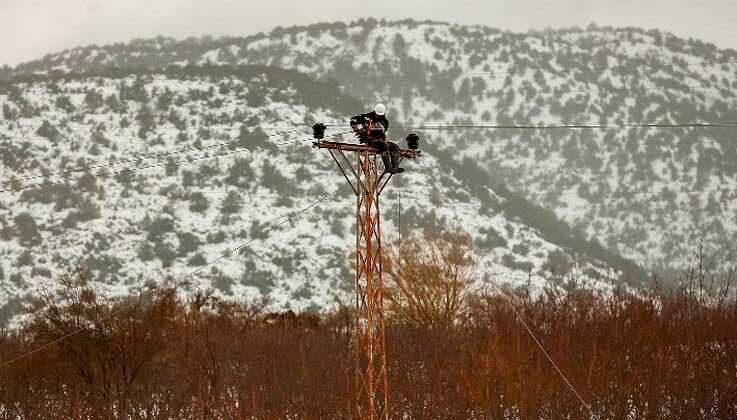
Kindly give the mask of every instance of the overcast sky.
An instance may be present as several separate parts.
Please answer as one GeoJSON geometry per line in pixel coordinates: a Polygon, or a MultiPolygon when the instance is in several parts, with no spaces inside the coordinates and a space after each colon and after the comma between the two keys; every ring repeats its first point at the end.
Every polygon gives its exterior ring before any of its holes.
{"type": "Polygon", "coordinates": [[[663,29],[681,36],[698,38],[725,47],[737,49],[737,0],[577,0],[370,0],[365,2],[340,0],[99,0],[0,0],[0,64],[15,64],[40,57],[47,53],[82,45],[129,41],[133,38],[165,35],[179,38],[203,35],[246,35],[269,30],[275,27],[335,20],[348,21],[367,16],[382,17],[389,19],[411,18],[440,20],[470,24],[481,24],[518,31],[575,25],[586,26],[592,21],[599,25],[634,26],[663,29]]]}

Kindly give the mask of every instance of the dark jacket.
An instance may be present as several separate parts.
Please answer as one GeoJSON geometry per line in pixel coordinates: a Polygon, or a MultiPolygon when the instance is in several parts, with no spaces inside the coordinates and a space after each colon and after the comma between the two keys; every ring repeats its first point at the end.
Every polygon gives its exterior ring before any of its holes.
{"type": "Polygon", "coordinates": [[[382,141],[386,141],[386,132],[389,126],[389,122],[386,116],[377,115],[374,111],[368,113],[356,115],[351,120],[350,124],[353,128],[358,125],[364,125],[364,128],[357,135],[361,143],[369,143],[375,140],[382,141]],[[383,130],[379,128],[370,129],[371,123],[383,125],[383,130]]]}
{"type": "Polygon", "coordinates": [[[385,131],[389,129],[389,120],[384,116],[377,115],[374,111],[368,112],[370,113],[360,114],[352,117],[350,125],[352,126],[361,124],[368,125],[370,121],[377,122],[381,123],[384,127],[385,131]]]}

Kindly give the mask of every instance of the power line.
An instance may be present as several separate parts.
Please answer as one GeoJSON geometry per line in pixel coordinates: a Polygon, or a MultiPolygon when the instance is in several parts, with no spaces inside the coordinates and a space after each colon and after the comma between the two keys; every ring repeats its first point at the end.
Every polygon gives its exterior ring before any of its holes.
{"type": "MultiPolygon", "coordinates": [[[[162,167],[172,164],[178,165],[181,164],[187,164],[205,160],[214,159],[220,157],[246,152],[253,150],[245,149],[238,150],[220,153],[214,155],[196,158],[187,160],[183,160],[172,162],[157,163],[151,165],[131,168],[127,168],[117,171],[113,171],[100,174],[92,175],[93,178],[99,178],[129,172],[129,173],[162,167]]],[[[75,178],[68,178],[56,181],[51,181],[38,184],[35,184],[0,190],[0,193],[9,192],[15,192],[27,189],[36,188],[62,184],[83,179],[85,177],[77,177],[75,178]]],[[[296,142],[282,143],[281,145],[290,144],[295,144],[296,142]]]]}
{"type": "MultiPolygon", "coordinates": [[[[678,123],[622,123],[600,124],[591,124],[579,123],[563,124],[541,123],[535,124],[433,124],[413,125],[403,124],[393,125],[390,127],[406,129],[414,129],[424,131],[443,131],[480,129],[485,130],[501,130],[508,129],[531,130],[558,129],[612,129],[637,128],[737,128],[737,122],[700,122],[678,123]]],[[[343,127],[347,124],[326,124],[326,127],[343,127]]]]}
{"type": "MultiPolygon", "coordinates": [[[[656,195],[665,195],[669,194],[678,195],[690,195],[708,193],[714,193],[737,192],[737,189],[731,189],[727,190],[721,189],[717,189],[710,191],[705,190],[663,191],[641,190],[633,190],[614,192],[605,195],[609,199],[623,198],[628,196],[639,195],[649,196],[656,195]]],[[[518,195],[536,196],[555,195],[580,195],[576,192],[572,191],[564,191],[560,192],[553,192],[525,193],[513,192],[518,195]]],[[[591,193],[591,195],[598,195],[595,193],[591,193]]]]}
{"type": "MultiPolygon", "coordinates": [[[[248,196],[253,194],[245,194],[235,189],[227,191],[205,191],[193,190],[189,191],[181,190],[174,190],[165,192],[145,191],[136,191],[135,195],[154,196],[159,196],[166,197],[179,194],[182,195],[198,194],[209,195],[228,195],[232,193],[248,196]]],[[[259,200],[271,200],[269,201],[248,201],[251,203],[270,203],[284,197],[276,194],[272,197],[259,197],[259,200]]],[[[121,188],[105,188],[104,193],[119,191],[117,192],[130,191],[129,189],[121,188]]]]}
{"type": "MultiPolygon", "coordinates": [[[[672,91],[676,93],[692,93],[696,90],[704,90],[711,89],[724,90],[714,86],[685,86],[676,88],[670,87],[653,87],[631,88],[582,89],[574,90],[558,90],[553,86],[553,90],[537,91],[535,95],[544,94],[554,94],[577,93],[581,94],[596,93],[634,93],[656,91],[667,92],[672,91]]],[[[719,97],[719,99],[728,99],[732,100],[737,98],[733,97],[727,98],[719,97]]],[[[706,93],[707,95],[716,97],[717,96],[711,93],[706,93]]]]}
{"type": "MultiPolygon", "coordinates": [[[[180,277],[173,282],[173,287],[177,287],[184,281],[210,266],[226,258],[236,252],[260,240],[258,238],[254,238],[228,251],[223,254],[190,272],[180,277]]],[[[0,369],[18,361],[28,357],[78,334],[90,328],[90,326],[85,325],[73,331],[23,354],[0,364],[0,369]]],[[[315,201],[306,207],[277,223],[272,225],[262,233],[267,234],[292,221],[321,203],[339,192],[339,188],[315,201]]],[[[98,322],[107,320],[134,306],[134,303],[130,303],[121,307],[98,320],[98,322]]]]}
{"type": "MultiPolygon", "coordinates": [[[[165,193],[151,192],[140,192],[136,191],[136,195],[167,197],[180,192],[184,194],[193,193],[212,195],[218,196],[219,195],[227,195],[234,193],[241,195],[245,200],[246,198],[248,204],[274,204],[274,202],[284,199],[292,200],[292,198],[287,195],[272,194],[274,196],[261,197],[256,200],[250,200],[246,197],[253,194],[243,194],[235,188],[229,191],[173,191],[165,193]]],[[[125,191],[125,189],[117,188],[116,189],[106,188],[105,191],[125,191]]],[[[132,196],[130,197],[121,197],[124,198],[135,198],[132,196]]],[[[336,205],[345,205],[343,204],[333,204],[336,205]]]]}
{"type": "MultiPolygon", "coordinates": [[[[269,201],[248,201],[252,204],[258,203],[263,204],[272,204],[283,197],[276,193],[251,193],[251,195],[262,196],[272,196],[269,201]]],[[[185,191],[185,193],[219,194],[227,195],[233,192],[237,192],[235,189],[230,191],[185,191]]],[[[150,192],[144,192],[136,191],[136,195],[146,195],[167,196],[171,194],[165,194],[150,192]]],[[[115,191],[124,191],[127,189],[105,188],[103,192],[105,193],[110,190],[115,191]]],[[[25,247],[25,251],[32,248],[39,248],[44,244],[42,243],[38,245],[30,247],[25,247]]],[[[72,246],[72,248],[78,248],[87,247],[87,244],[81,244],[72,246]]],[[[339,133],[335,135],[341,135],[344,133],[339,133]]],[[[94,192],[91,194],[95,194],[99,192],[94,192]]],[[[269,199],[266,197],[262,199],[269,199]]],[[[300,141],[306,141],[305,139],[300,141]]],[[[284,144],[290,144],[289,142],[284,144]]]]}
{"type": "MultiPolygon", "coordinates": [[[[26,252],[32,250],[46,249],[50,251],[46,245],[50,242],[51,238],[55,238],[64,239],[75,235],[79,235],[79,232],[72,232],[62,235],[56,235],[48,230],[44,230],[40,233],[50,233],[50,238],[42,239],[42,242],[36,245],[26,246],[21,246],[21,252],[26,252]]],[[[75,249],[87,249],[90,244],[88,243],[83,243],[75,245],[64,243],[62,245],[65,250],[75,249]]],[[[353,204],[347,203],[324,203],[322,207],[329,207],[344,208],[353,204]]],[[[281,197],[274,197],[269,201],[249,201],[248,204],[252,204],[256,203],[261,204],[272,204],[281,197]]],[[[158,195],[154,193],[143,193],[137,192],[137,194],[158,195]]],[[[212,193],[224,194],[228,194],[225,192],[214,192],[212,193]]],[[[135,242],[133,243],[145,242],[145,240],[135,242]]],[[[335,212],[335,210],[331,210],[331,214],[335,212]]],[[[122,191],[122,189],[118,189],[117,190],[122,191]]]]}
{"type": "MultiPolygon", "coordinates": [[[[499,150],[491,149],[491,152],[495,155],[503,154],[506,155],[515,155],[519,156],[517,153],[506,149],[547,149],[553,151],[561,151],[561,149],[579,149],[583,150],[590,149],[597,149],[608,146],[626,146],[622,143],[606,144],[605,143],[597,144],[595,143],[570,145],[566,144],[561,145],[547,144],[508,144],[498,145],[499,150]]],[[[646,146],[652,145],[657,146],[677,146],[679,145],[668,141],[658,142],[653,140],[642,143],[646,146]]],[[[712,140],[710,139],[697,139],[691,141],[701,143],[707,140],[712,140]]],[[[525,158],[525,156],[521,156],[521,158],[525,158]]]]}
{"type": "Polygon", "coordinates": [[[438,131],[469,130],[478,129],[485,130],[508,129],[531,130],[558,129],[612,129],[637,128],[737,128],[737,122],[692,122],[690,123],[623,123],[601,124],[582,124],[578,123],[566,124],[550,124],[546,123],[534,124],[474,124],[436,125],[398,125],[393,127],[426,131],[438,131]]]}
{"type": "MultiPolygon", "coordinates": [[[[307,139],[299,140],[288,142],[278,143],[268,146],[259,146],[251,148],[231,151],[215,154],[214,155],[176,161],[158,163],[145,166],[131,168],[127,168],[117,171],[106,172],[102,174],[90,175],[94,178],[98,178],[125,173],[129,173],[157,168],[164,167],[168,165],[172,165],[189,164],[205,160],[215,159],[219,157],[228,156],[240,153],[249,152],[260,149],[268,149],[272,146],[282,146],[298,144],[314,140],[311,138],[307,139]]],[[[78,177],[74,178],[68,178],[60,180],[41,183],[0,190],[0,193],[11,192],[15,192],[27,189],[51,186],[84,179],[84,177],[78,177]]],[[[329,138],[346,134],[346,132],[325,136],[329,138]]]]}
{"type": "MultiPolygon", "coordinates": [[[[711,124],[707,123],[685,124],[592,124],[554,125],[535,125],[531,124],[513,125],[438,125],[434,126],[410,125],[400,125],[392,127],[423,131],[465,131],[477,129],[482,130],[500,130],[513,129],[524,130],[547,129],[586,129],[643,128],[736,128],[737,123],[719,123],[711,124]]],[[[493,144],[501,149],[499,150],[490,149],[492,153],[510,155],[515,154],[510,149],[547,149],[551,150],[572,149],[579,149],[583,150],[600,148],[608,145],[615,146],[624,146],[624,142],[614,143],[596,143],[568,145],[564,144],[559,145],[551,144],[514,144],[510,141],[504,143],[500,142],[493,144]]],[[[678,147],[677,142],[649,140],[645,142],[638,142],[646,145],[667,146],[678,147]]],[[[690,139],[689,142],[697,142],[714,141],[709,138],[690,139]]],[[[343,124],[330,124],[326,127],[343,127],[343,124]]]]}
{"type": "MultiPolygon", "coordinates": [[[[245,140],[238,140],[203,146],[197,146],[154,155],[138,155],[131,159],[106,164],[102,164],[76,168],[71,169],[48,174],[35,175],[17,179],[17,181],[25,181],[33,179],[44,178],[50,176],[64,175],[77,172],[86,172],[90,170],[103,168],[138,162],[140,160],[148,160],[171,156],[188,152],[239,144],[245,140]]],[[[263,137],[246,139],[246,140],[267,139],[293,133],[302,130],[301,128],[282,133],[274,134],[263,137]]],[[[7,184],[13,182],[11,179],[0,182],[0,184],[7,184]]]]}
{"type": "MultiPolygon", "coordinates": [[[[149,143],[142,141],[125,141],[111,140],[107,140],[108,143],[115,144],[127,144],[144,145],[148,145],[149,143]]],[[[32,138],[24,137],[8,136],[0,133],[0,141],[9,140],[32,140],[32,138]]],[[[101,144],[96,140],[88,139],[68,138],[69,143],[94,143],[101,144]]],[[[38,136],[38,138],[43,138],[42,136],[38,136]]]]}
{"type": "MultiPolygon", "coordinates": [[[[734,90],[731,86],[727,87],[713,86],[694,86],[672,87],[662,87],[616,88],[572,89],[559,90],[560,86],[547,87],[553,90],[535,90],[534,96],[538,97],[545,95],[557,95],[569,93],[580,94],[586,94],[607,93],[611,94],[624,93],[641,93],[658,91],[666,93],[671,92],[695,95],[694,91],[711,90],[727,91],[731,92],[734,90]]],[[[725,101],[732,100],[736,100],[737,96],[725,97],[712,92],[702,92],[702,94],[707,96],[725,101]]],[[[391,99],[391,93],[383,95],[374,95],[371,97],[377,100],[391,99]]],[[[466,97],[478,96],[482,94],[469,94],[466,97]]],[[[499,92],[503,92],[503,88],[497,89],[490,89],[499,92]]],[[[364,96],[360,99],[369,99],[364,96]]]]}
{"type": "MultiPolygon", "coordinates": [[[[492,281],[492,283],[510,306],[515,314],[531,337],[560,376],[584,406],[589,412],[593,418],[597,419],[599,418],[593,411],[589,405],[582,397],[573,385],[551,357],[534,333],[510,298],[497,283],[496,281],[492,281]]],[[[445,198],[457,223],[461,229],[466,230],[457,213],[453,203],[443,187],[432,174],[428,166],[420,156],[419,158],[421,163],[427,170],[428,174],[441,191],[445,198]]],[[[494,276],[488,266],[485,260],[481,257],[481,261],[489,276],[493,280],[494,276]]]]}
{"type": "MultiPolygon", "coordinates": [[[[118,171],[95,175],[92,176],[96,178],[127,172],[133,172],[161,167],[171,164],[182,164],[193,163],[202,160],[206,160],[257,149],[265,148],[267,146],[262,146],[249,149],[231,151],[214,155],[188,160],[160,163],[147,166],[132,168],[128,168],[118,171]]],[[[719,125],[711,124],[680,124],[676,125],[670,124],[633,124],[629,126],[644,127],[711,127],[715,126],[731,128],[737,126],[737,123],[724,123],[719,125]]],[[[480,128],[485,129],[508,128],[513,126],[490,125],[476,126],[446,126],[402,126],[405,127],[425,127],[422,129],[437,129],[439,130],[448,128],[453,129],[459,128],[466,129],[480,128]]],[[[50,182],[1,190],[0,192],[13,192],[31,188],[36,188],[64,183],[81,179],[81,178],[73,178],[50,182]]],[[[580,125],[558,126],[538,126],[525,125],[521,126],[514,126],[516,128],[531,129],[544,128],[566,128],[570,127],[579,128],[595,128],[606,127],[603,125],[580,125]]],[[[666,192],[640,191],[632,191],[625,193],[634,195],[643,194],[648,195],[665,193],[666,192]]],[[[305,139],[296,141],[274,144],[274,146],[290,145],[313,140],[311,139],[305,139]]],[[[534,148],[547,146],[541,145],[516,145],[507,147],[521,148],[525,147],[534,148]]],[[[326,137],[334,137],[350,133],[348,132],[332,134],[326,137]]],[[[702,192],[697,190],[682,192],[692,194],[702,192]]],[[[532,193],[526,195],[546,195],[551,193],[532,193]]],[[[575,148],[588,148],[588,145],[580,145],[575,148]]],[[[141,194],[158,195],[154,193],[142,193],[138,192],[137,194],[141,194]]],[[[221,192],[211,191],[213,192],[201,192],[217,194],[221,192]]]]}

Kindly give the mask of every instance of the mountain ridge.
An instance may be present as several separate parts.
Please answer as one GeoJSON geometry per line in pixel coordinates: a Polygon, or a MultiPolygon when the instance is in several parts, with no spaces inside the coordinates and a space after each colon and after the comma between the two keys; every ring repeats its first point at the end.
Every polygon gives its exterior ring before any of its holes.
{"type": "MultiPolygon", "coordinates": [[[[245,70],[203,66],[195,68],[135,71],[49,77],[35,76],[6,85],[0,91],[4,115],[0,122],[2,179],[12,184],[0,197],[0,237],[4,245],[0,279],[6,308],[17,308],[17,302],[33,297],[67,269],[79,265],[91,268],[101,292],[124,296],[142,276],[180,276],[241,243],[258,239],[258,248],[245,250],[202,273],[188,287],[212,289],[225,299],[248,299],[268,295],[276,307],[325,308],[350,290],[350,202],[325,203],[292,223],[265,236],[263,230],[344,182],[328,160],[308,148],[312,136],[306,121],[344,118],[351,99],[315,80],[256,66],[245,70]],[[331,108],[315,107],[326,93],[331,108]],[[76,174],[67,183],[68,173],[100,163],[76,174]],[[295,135],[305,143],[277,147],[295,141],[295,135]],[[183,150],[191,151],[178,157],[171,152],[183,150]]],[[[570,252],[542,238],[522,220],[512,220],[501,213],[477,217],[478,199],[465,192],[464,182],[441,174],[442,183],[463,196],[461,215],[479,245],[504,235],[486,259],[508,258],[496,271],[514,285],[534,272],[535,282],[542,282],[548,256],[568,265],[570,252]],[[532,253],[516,245],[533,241],[536,245],[532,253]]],[[[418,167],[395,182],[403,191],[403,229],[422,229],[425,225],[449,226],[451,218],[426,174],[418,167]]],[[[583,276],[594,281],[610,276],[604,263],[593,260],[579,264],[583,276]]],[[[385,205],[386,225],[389,233],[399,215],[393,205],[385,205]]],[[[484,198],[488,207],[501,205],[492,193],[484,198]]],[[[433,155],[424,158],[437,168],[433,155]]]]}
{"type": "MultiPolygon", "coordinates": [[[[457,28],[461,31],[478,30],[486,35],[495,34],[504,34],[521,37],[528,36],[540,37],[554,35],[561,35],[554,41],[566,43],[564,36],[586,34],[590,35],[626,33],[653,36],[658,38],[673,39],[678,43],[693,42],[711,52],[720,50],[715,44],[692,38],[685,39],[668,32],[656,29],[645,29],[633,26],[621,27],[589,25],[585,28],[576,26],[519,32],[498,29],[481,24],[473,25],[465,25],[436,20],[418,20],[410,19],[392,20],[368,18],[363,18],[350,22],[320,22],[312,24],[283,27],[279,26],[270,31],[242,36],[209,36],[178,38],[163,36],[148,38],[135,38],[127,42],[118,42],[107,44],[92,44],[84,46],[64,49],[59,52],[46,54],[40,59],[26,62],[0,69],[0,79],[6,79],[13,76],[49,70],[60,65],[62,60],[74,57],[79,61],[94,55],[99,51],[108,51],[115,54],[123,54],[127,48],[134,51],[128,58],[134,62],[128,67],[147,67],[156,68],[179,62],[183,59],[196,60],[209,51],[238,44],[244,44],[280,36],[302,33],[318,33],[326,31],[341,30],[357,27],[369,28],[385,26],[402,25],[412,28],[422,25],[433,25],[451,28],[457,28]],[[164,57],[174,53],[165,50],[169,47],[191,49],[174,58],[164,57]],[[145,53],[153,53],[156,57],[146,57],[145,53]],[[143,57],[138,60],[133,60],[134,56],[143,57]]],[[[66,70],[80,70],[84,67],[95,68],[95,61],[88,63],[65,64],[66,70]]],[[[737,59],[737,50],[722,47],[721,52],[729,59],[737,59]]],[[[97,63],[100,67],[107,68],[109,63],[97,63]]],[[[596,46],[589,39],[584,44],[591,42],[589,47],[596,46]]],[[[583,46],[578,44],[568,43],[573,46],[583,46]]]]}
{"type": "MultiPolygon", "coordinates": [[[[152,151],[199,143],[260,137],[287,121],[307,128],[315,121],[340,121],[380,100],[389,102],[393,120],[410,124],[435,123],[538,124],[542,122],[679,121],[729,117],[734,112],[735,63],[736,52],[654,31],[567,30],[520,34],[485,28],[437,23],[362,21],[351,24],[334,24],[282,29],[245,38],[185,40],[179,43],[163,38],[111,46],[74,49],[18,66],[0,86],[0,139],[24,138],[23,147],[4,148],[5,162],[15,162],[30,149],[45,157],[10,175],[26,177],[29,170],[70,167],[54,156],[50,144],[59,145],[58,153],[88,160],[117,158],[132,137],[152,151]],[[261,74],[241,79],[233,77],[244,65],[261,74]],[[688,87],[698,80],[699,90],[688,87]]],[[[724,187],[737,188],[731,157],[737,156],[731,131],[684,129],[675,133],[632,128],[624,130],[566,132],[497,130],[460,132],[420,132],[432,164],[465,212],[462,216],[482,253],[518,284],[531,274],[541,285],[550,267],[575,266],[579,247],[588,258],[579,272],[589,271],[593,280],[617,266],[626,267],[637,284],[654,261],[665,268],[684,266],[700,234],[708,246],[724,251],[737,227],[731,221],[735,194],[724,187]],[[704,190],[701,197],[680,193],[675,186],[704,190]],[[653,192],[635,200],[625,192],[653,192]],[[646,199],[663,203],[656,211],[646,199]]],[[[337,276],[350,279],[347,266],[331,257],[328,270],[290,267],[279,246],[269,243],[267,256],[282,265],[270,265],[239,257],[239,267],[206,275],[211,285],[230,297],[256,296],[248,284],[257,283],[282,306],[298,295],[296,306],[325,305],[336,282],[314,279],[337,276]],[[245,277],[244,272],[259,273],[260,280],[245,277]],[[290,285],[282,278],[297,279],[290,285]]],[[[196,221],[187,211],[177,209],[184,201],[197,208],[203,194],[176,186],[193,181],[180,169],[164,175],[166,185],[153,192],[141,177],[104,182],[96,187],[133,197],[150,216],[135,237],[148,238],[147,230],[172,226],[166,213],[196,221]],[[145,194],[165,195],[175,193],[169,209],[154,210],[145,194]]],[[[190,244],[176,252],[181,243],[231,243],[238,239],[229,233],[210,238],[184,224],[180,237],[149,237],[159,248],[137,250],[126,244],[129,258],[145,257],[150,268],[173,257],[174,268],[193,257],[190,244]]],[[[270,155],[252,155],[242,170],[254,177],[248,181],[227,178],[227,162],[205,171],[202,193],[236,182],[251,201],[265,173],[276,174],[270,155]]],[[[421,227],[420,219],[444,226],[452,221],[432,185],[409,174],[399,185],[417,185],[414,226],[421,227]]],[[[274,175],[281,182],[271,194],[276,201],[294,204],[295,194],[288,186],[297,170],[332,179],[331,168],[315,154],[289,156],[287,176],[274,175]]],[[[33,272],[26,258],[4,266],[4,281],[24,285],[33,272]]],[[[3,224],[9,256],[26,255],[16,241],[21,228],[9,218],[3,224]]],[[[305,244],[295,246],[294,259],[316,263],[327,249],[313,255],[305,244]]],[[[310,228],[311,242],[328,230],[351,232],[342,221],[338,226],[310,228]]],[[[119,228],[133,232],[139,223],[126,215],[119,228]]],[[[28,193],[18,207],[42,210],[28,193]]],[[[264,220],[234,221],[252,225],[243,231],[257,233],[264,220]]],[[[60,228],[44,216],[38,226],[60,228]]],[[[56,273],[44,262],[43,275],[56,273]]],[[[90,198],[101,209],[106,202],[90,198]]],[[[6,213],[13,203],[3,199],[6,213]]],[[[121,200],[121,208],[137,209],[121,200]]],[[[93,241],[84,247],[97,249],[93,241]]]]}

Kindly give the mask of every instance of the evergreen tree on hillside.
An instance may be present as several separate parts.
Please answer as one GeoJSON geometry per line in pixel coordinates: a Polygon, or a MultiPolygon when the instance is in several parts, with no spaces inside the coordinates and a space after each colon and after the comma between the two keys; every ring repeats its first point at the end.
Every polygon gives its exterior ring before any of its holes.
{"type": "Polygon", "coordinates": [[[144,140],[150,132],[156,128],[156,118],[153,112],[149,107],[144,105],[140,110],[137,115],[137,120],[139,124],[138,136],[144,140]]]}
{"type": "Polygon", "coordinates": [[[12,108],[10,106],[8,103],[3,103],[2,109],[2,113],[3,119],[8,120],[13,120],[18,116],[18,112],[12,108]]]}
{"type": "Polygon", "coordinates": [[[70,98],[66,95],[61,95],[56,98],[55,102],[55,106],[60,109],[67,113],[71,113],[75,111],[75,107],[72,103],[70,98]]]}
{"type": "Polygon", "coordinates": [[[274,143],[269,140],[269,136],[259,127],[248,127],[245,123],[240,126],[237,142],[228,146],[232,150],[239,147],[245,148],[251,150],[260,149],[264,149],[273,151],[277,149],[274,143]]]}
{"type": "Polygon", "coordinates": [[[237,187],[245,187],[254,181],[255,173],[246,159],[236,159],[235,161],[228,171],[228,174],[224,181],[228,184],[237,187]]]}
{"type": "Polygon", "coordinates": [[[95,90],[91,90],[86,93],[85,98],[85,103],[90,111],[93,113],[96,113],[98,109],[104,105],[104,99],[100,93],[95,90]]]}
{"type": "Polygon", "coordinates": [[[209,201],[203,193],[199,192],[195,192],[190,195],[189,199],[190,203],[189,206],[189,210],[196,213],[204,213],[209,207],[209,201]]]}
{"type": "Polygon", "coordinates": [[[296,192],[296,188],[295,184],[282,174],[280,170],[270,162],[266,161],[262,167],[262,185],[267,188],[286,194],[292,194],[296,192]]]}
{"type": "Polygon", "coordinates": [[[242,197],[235,191],[229,191],[221,206],[221,214],[228,216],[238,213],[241,210],[243,203],[242,197]]]}
{"type": "Polygon", "coordinates": [[[49,140],[54,141],[58,140],[60,138],[61,134],[57,128],[47,120],[44,120],[39,128],[37,129],[36,134],[49,140]]]}
{"type": "Polygon", "coordinates": [[[23,213],[13,218],[16,234],[21,244],[25,246],[35,246],[41,243],[42,238],[36,222],[32,215],[27,213],[23,213]]]}
{"type": "Polygon", "coordinates": [[[134,81],[129,85],[125,82],[120,85],[119,93],[120,99],[124,101],[129,100],[138,102],[142,103],[146,103],[151,99],[146,89],[146,84],[145,80],[140,77],[136,77],[134,81]]]}

